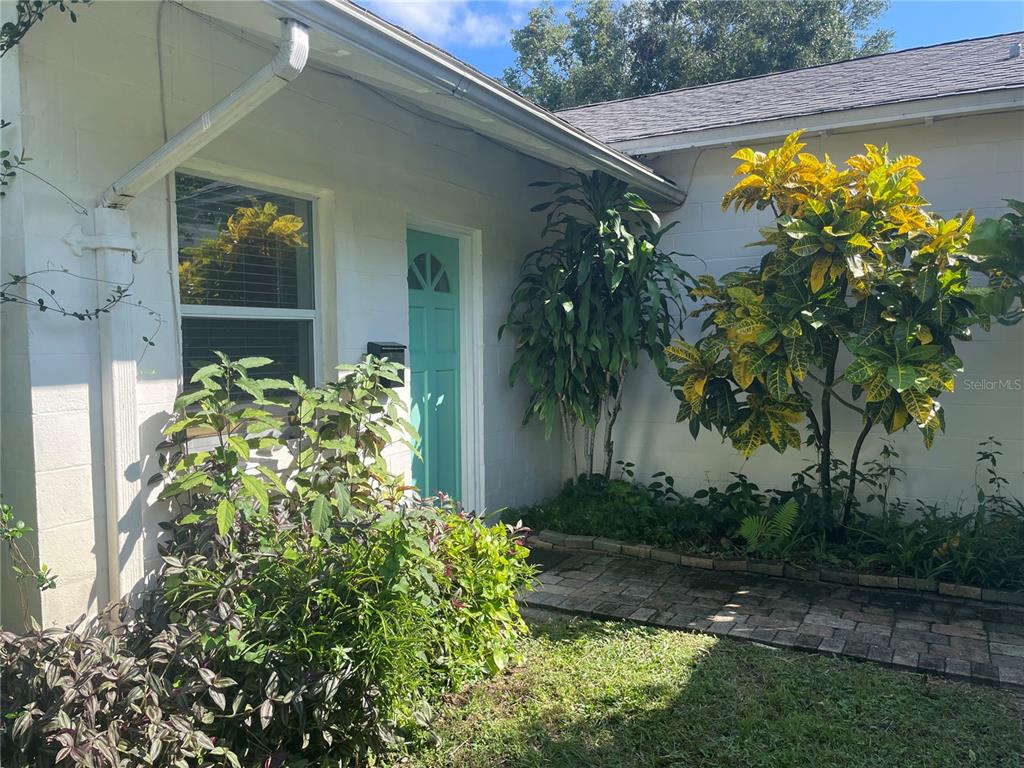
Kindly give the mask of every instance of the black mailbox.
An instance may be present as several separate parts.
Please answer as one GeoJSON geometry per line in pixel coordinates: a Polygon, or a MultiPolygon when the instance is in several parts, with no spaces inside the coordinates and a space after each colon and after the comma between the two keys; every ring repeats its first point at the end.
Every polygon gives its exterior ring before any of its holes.
{"type": "MultiPolygon", "coordinates": [[[[406,346],[397,342],[372,342],[367,342],[367,353],[375,357],[405,366],[405,358],[406,346]]],[[[391,383],[393,387],[401,386],[401,382],[397,381],[391,383]]]]}

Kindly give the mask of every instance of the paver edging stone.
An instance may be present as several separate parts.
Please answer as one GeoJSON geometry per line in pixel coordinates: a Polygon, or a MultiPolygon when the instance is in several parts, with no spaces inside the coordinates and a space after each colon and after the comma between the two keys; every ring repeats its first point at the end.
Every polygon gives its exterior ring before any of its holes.
{"type": "Polygon", "coordinates": [[[526,545],[544,548],[556,546],[618,554],[638,559],[667,562],[697,569],[753,573],[809,581],[818,581],[907,592],[936,592],[941,595],[1002,604],[1024,605],[1024,592],[983,588],[953,583],[907,577],[863,573],[842,569],[820,568],[805,568],[781,561],[750,558],[718,557],[708,554],[698,556],[601,537],[569,535],[545,529],[530,536],[526,545]]]}
{"type": "Polygon", "coordinates": [[[714,622],[697,619],[692,620],[663,622],[661,613],[653,609],[637,608],[633,605],[619,606],[595,601],[589,606],[574,606],[558,599],[550,603],[536,600],[532,593],[526,601],[527,609],[538,609],[555,614],[583,614],[598,620],[629,620],[643,625],[724,636],[737,641],[772,647],[850,659],[854,661],[872,663],[905,672],[940,676],[964,682],[994,686],[1024,694],[1024,669],[1001,667],[898,650],[894,651],[861,642],[839,641],[799,634],[793,631],[766,629],[754,629],[748,632],[739,632],[716,626],[714,622]]]}

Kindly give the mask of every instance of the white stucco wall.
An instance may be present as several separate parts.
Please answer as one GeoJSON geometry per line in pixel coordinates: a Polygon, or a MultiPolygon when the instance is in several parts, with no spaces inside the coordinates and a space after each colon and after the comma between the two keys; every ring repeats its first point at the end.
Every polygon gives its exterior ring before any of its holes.
{"type": "MultiPolygon", "coordinates": [[[[483,258],[484,465],[487,508],[529,502],[555,491],[561,478],[560,446],[536,427],[522,428],[523,395],[506,387],[512,340],[495,338],[524,254],[533,247],[541,221],[529,212],[528,181],[554,176],[556,170],[466,131],[450,128],[399,108],[351,80],[310,70],[200,153],[199,164],[214,164],[256,186],[262,181],[322,192],[317,220],[322,376],[332,376],[334,364],[358,360],[368,340],[408,340],[405,231],[412,216],[480,230],[483,258]]],[[[3,495],[38,527],[40,556],[60,573],[60,587],[41,596],[44,624],[62,623],[107,602],[98,327],[35,312],[27,314],[27,337],[16,313],[5,309],[3,320],[3,495]]],[[[156,32],[157,2],[100,2],[80,12],[77,26],[55,15],[33,30],[20,48],[20,128],[33,161],[30,169],[91,210],[102,190],[162,142],[156,32]]],[[[180,368],[175,306],[175,264],[169,248],[167,189],[158,183],[128,208],[143,251],[132,293],[161,315],[165,325],[139,365],[138,420],[143,451],[156,444],[179,385],[180,368]]],[[[171,4],[166,7],[162,31],[168,121],[172,134],[269,60],[269,54],[171,4]]],[[[58,192],[24,173],[17,181],[24,204],[24,235],[4,227],[4,271],[28,270],[57,265],[89,277],[95,274],[93,256],[75,257],[63,239],[75,225],[92,226],[58,192]],[[16,262],[24,242],[24,268],[16,262]]],[[[97,300],[93,283],[54,276],[51,283],[67,306],[90,306],[97,300]]],[[[147,502],[143,535],[147,564],[156,565],[156,524],[163,516],[161,505],[147,502]]],[[[121,306],[116,311],[134,313],[139,337],[153,328],[145,313],[121,306]]],[[[139,476],[146,479],[157,470],[154,456],[144,456],[139,476]]],[[[11,622],[12,601],[6,600],[5,620],[11,622]]]]}
{"type": "MultiPolygon", "coordinates": [[[[961,495],[973,502],[974,454],[978,441],[995,434],[1003,443],[1002,473],[1011,480],[1020,495],[1024,486],[1024,326],[979,333],[976,340],[961,345],[965,368],[955,391],[941,399],[946,409],[947,430],[929,451],[924,448],[918,431],[913,428],[894,436],[908,480],[897,490],[901,496],[954,503],[961,495]]],[[[912,154],[922,157],[923,193],[937,212],[946,216],[972,207],[979,218],[1002,214],[1004,198],[1024,199],[1024,111],[944,120],[930,124],[876,129],[807,140],[809,152],[828,153],[837,163],[862,150],[864,143],[889,144],[893,155],[912,154]]],[[[704,433],[694,442],[684,424],[673,423],[678,402],[648,366],[633,377],[617,429],[617,458],[633,461],[645,475],[662,470],[676,477],[677,485],[691,491],[707,483],[727,481],[729,472],[745,472],[764,487],[788,487],[791,473],[813,460],[810,452],[778,454],[765,446],[747,461],[716,435],[704,433]]],[[[670,153],[647,161],[688,190],[688,199],[679,210],[663,218],[680,222],[662,243],[667,248],[700,256],[708,266],[691,259],[680,262],[691,272],[720,274],[756,263],[764,249],[743,247],[760,239],[757,229],[772,221],[768,212],[741,214],[721,211],[721,197],[733,185],[734,147],[670,153]]],[[[836,455],[848,458],[858,427],[857,416],[837,405],[836,455]]],[[[865,444],[861,461],[875,457],[880,445],[876,437],[865,444]]],[[[698,324],[690,323],[684,335],[692,341],[700,337],[698,324]]],[[[767,150],[776,144],[760,144],[754,148],[767,150]]]]}

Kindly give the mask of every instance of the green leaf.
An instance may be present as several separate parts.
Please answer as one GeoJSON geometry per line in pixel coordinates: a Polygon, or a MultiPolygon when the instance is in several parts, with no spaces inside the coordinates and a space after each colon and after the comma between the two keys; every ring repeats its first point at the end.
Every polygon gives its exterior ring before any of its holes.
{"type": "Polygon", "coordinates": [[[221,371],[221,366],[217,364],[208,364],[198,369],[193,375],[190,380],[190,383],[196,383],[205,379],[208,379],[219,374],[221,371]]]}
{"type": "Polygon", "coordinates": [[[916,369],[913,366],[904,364],[890,365],[886,372],[886,379],[893,389],[901,393],[913,387],[915,382],[918,377],[916,369]]]}
{"type": "Polygon", "coordinates": [[[345,484],[341,483],[336,483],[334,489],[336,502],[339,514],[342,519],[349,517],[352,513],[353,507],[349,490],[345,484]]]}
{"type": "Polygon", "coordinates": [[[216,508],[216,517],[218,532],[221,536],[225,535],[231,530],[238,512],[230,500],[226,499],[221,499],[216,508]]]}
{"type": "Polygon", "coordinates": [[[843,375],[846,380],[854,384],[862,384],[868,381],[877,373],[879,366],[870,360],[862,357],[856,357],[850,364],[843,375]]]}
{"type": "Polygon", "coordinates": [[[790,393],[791,379],[788,367],[785,363],[773,358],[768,364],[765,373],[765,378],[766,386],[770,395],[777,400],[786,400],[790,393]]]}
{"type": "Polygon", "coordinates": [[[241,477],[241,482],[248,495],[256,500],[263,511],[269,510],[269,491],[260,479],[252,475],[243,474],[241,477]]]}
{"type": "Polygon", "coordinates": [[[314,531],[321,533],[329,529],[331,516],[331,507],[329,499],[323,495],[318,495],[313,503],[310,515],[310,521],[314,531]]]}
{"type": "Polygon", "coordinates": [[[247,461],[250,456],[250,448],[248,442],[244,439],[236,435],[233,435],[227,438],[227,445],[241,457],[241,459],[247,461]]]}
{"type": "Polygon", "coordinates": [[[239,368],[248,369],[262,367],[272,364],[274,362],[270,358],[257,356],[250,357],[245,357],[234,362],[239,368]]]}

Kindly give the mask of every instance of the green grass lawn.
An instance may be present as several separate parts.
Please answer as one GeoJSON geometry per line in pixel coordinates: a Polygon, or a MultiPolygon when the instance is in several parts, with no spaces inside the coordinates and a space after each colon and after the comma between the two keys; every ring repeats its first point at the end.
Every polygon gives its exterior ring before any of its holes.
{"type": "Polygon", "coordinates": [[[537,625],[525,646],[526,662],[502,677],[474,687],[443,707],[438,728],[439,746],[416,757],[410,764],[423,767],[610,768],[668,767],[705,768],[962,768],[1020,768],[1024,743],[1014,700],[1003,692],[890,671],[872,665],[777,650],[710,637],[623,624],[561,621],[537,625]]]}

